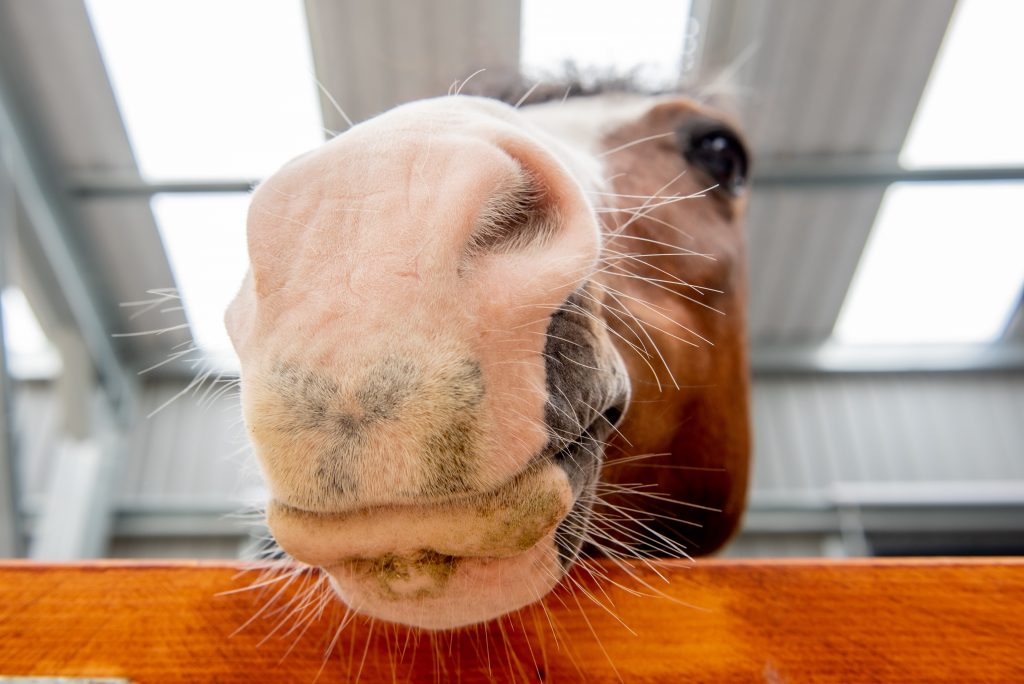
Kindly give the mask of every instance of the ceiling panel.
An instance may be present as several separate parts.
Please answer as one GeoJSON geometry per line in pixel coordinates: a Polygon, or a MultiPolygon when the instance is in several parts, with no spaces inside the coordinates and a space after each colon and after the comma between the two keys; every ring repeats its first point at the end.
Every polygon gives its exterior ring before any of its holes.
{"type": "Polygon", "coordinates": [[[702,68],[708,77],[724,70],[733,73],[732,84],[739,92],[738,104],[759,158],[835,155],[894,156],[902,145],[956,0],[895,0],[865,3],[830,0],[811,2],[797,0],[715,0],[706,11],[706,35],[711,43],[703,47],[702,68]]]}
{"type": "Polygon", "coordinates": [[[796,189],[773,188],[758,190],[755,183],[748,222],[750,258],[750,334],[754,344],[790,344],[822,341],[830,335],[883,195],[883,189],[875,187],[796,189]]]}
{"type": "MultiPolygon", "coordinates": [[[[451,84],[485,67],[490,73],[511,74],[519,68],[519,0],[494,0],[486,3],[473,0],[426,0],[422,2],[337,0],[305,0],[317,75],[322,86],[353,121],[359,121],[407,101],[446,94],[451,84]]],[[[347,124],[325,95],[322,99],[325,126],[332,131],[346,130],[347,124]]]]}
{"type": "Polygon", "coordinates": [[[751,335],[755,344],[780,345],[820,342],[829,337],[884,194],[885,185],[758,186],[757,175],[797,162],[813,170],[841,159],[844,168],[893,163],[904,141],[956,0],[899,0],[865,3],[830,0],[810,3],[802,0],[717,0],[696,7],[705,24],[706,44],[702,46],[702,68],[711,81],[716,73],[729,73],[735,103],[755,151],[753,193],[748,225],[751,244],[751,335]]]}
{"type": "MultiPolygon", "coordinates": [[[[904,139],[955,0],[895,0],[871,3],[789,0],[718,0],[704,5],[706,43],[701,49],[706,70],[735,66],[742,115],[756,150],[755,169],[771,169],[774,160],[894,158],[904,139]]],[[[479,3],[472,0],[430,0],[426,2],[305,0],[318,79],[355,121],[407,100],[446,93],[451,83],[485,67],[490,74],[511,72],[519,62],[519,0],[479,3]]],[[[829,336],[884,191],[881,186],[758,187],[756,176],[749,225],[751,245],[751,334],[756,343],[791,344],[819,341],[829,336]]],[[[76,2],[46,0],[30,3],[0,2],[0,11],[26,94],[62,168],[78,176],[138,178],[131,153],[83,6],[76,2]]],[[[136,197],[79,200],[95,262],[116,301],[140,300],[150,288],[172,286],[173,280],[147,201],[136,197]]],[[[130,338],[121,341],[130,356],[153,363],[187,336],[182,331],[157,338],[130,338]]],[[[173,324],[174,315],[130,320],[118,309],[117,331],[131,332],[173,324]]],[[[324,96],[325,127],[342,131],[347,125],[324,96]]]]}

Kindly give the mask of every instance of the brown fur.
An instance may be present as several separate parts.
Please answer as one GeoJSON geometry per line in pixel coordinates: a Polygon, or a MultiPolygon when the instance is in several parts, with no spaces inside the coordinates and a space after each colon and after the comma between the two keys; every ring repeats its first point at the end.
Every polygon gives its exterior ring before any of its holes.
{"type": "MultiPolygon", "coordinates": [[[[621,296],[617,304],[651,325],[645,327],[667,361],[679,390],[660,363],[651,360],[662,388],[653,380],[651,368],[621,338],[614,338],[628,366],[633,383],[633,400],[617,435],[613,435],[603,479],[610,482],[656,484],[652,489],[679,501],[715,510],[660,505],[651,499],[640,506],[682,519],[678,523],[660,519],[646,525],[675,538],[689,539],[688,550],[695,555],[709,554],[723,545],[738,527],[746,499],[750,443],[748,405],[749,378],[746,339],[746,254],[743,222],[747,201],[745,196],[734,198],[721,191],[710,191],[705,198],[668,204],[631,223],[624,235],[670,243],[678,248],[712,256],[653,256],[670,251],[661,245],[621,237],[612,239],[605,248],[642,255],[647,264],[631,261],[627,268],[634,274],[667,282],[671,273],[692,284],[721,291],[701,295],[681,285],[661,282],[666,289],[611,271],[604,280],[615,289],[652,305],[653,309],[621,296]],[[637,454],[667,454],[661,457],[616,464],[617,458],[637,454]],[[668,322],[658,311],[699,334],[712,344],[694,338],[668,322]],[[698,348],[677,340],[659,329],[698,343],[698,348]]],[[[659,194],[688,196],[710,187],[712,181],[687,165],[675,138],[658,138],[606,157],[607,175],[613,179],[614,193],[647,196],[684,171],[684,175],[659,194]]],[[[607,149],[679,128],[694,117],[723,118],[683,99],[656,106],[642,119],[612,132],[603,143],[607,149]]],[[[635,344],[637,340],[621,318],[605,315],[609,325],[635,344]]],[[[637,508],[636,497],[612,496],[612,502],[637,508]]],[[[641,202],[635,199],[616,199],[618,207],[635,207],[641,202]]],[[[619,226],[632,218],[631,214],[613,215],[619,226]]]]}

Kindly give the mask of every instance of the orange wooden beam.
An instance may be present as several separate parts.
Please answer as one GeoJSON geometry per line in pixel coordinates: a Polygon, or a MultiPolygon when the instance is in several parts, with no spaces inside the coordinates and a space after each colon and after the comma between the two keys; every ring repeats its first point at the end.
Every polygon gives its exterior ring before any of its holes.
{"type": "Polygon", "coordinates": [[[561,589],[543,603],[484,627],[433,635],[357,618],[338,631],[345,611],[332,599],[318,615],[302,598],[317,596],[315,576],[307,574],[232,593],[257,581],[258,574],[229,563],[100,562],[65,565],[0,563],[0,675],[124,677],[138,682],[193,681],[247,682],[428,681],[740,682],[979,681],[1024,682],[1024,559],[935,560],[666,562],[657,567],[669,584],[639,562],[630,564],[635,577],[607,561],[593,567],[608,580],[598,583],[587,572],[577,569],[575,590],[561,589]],[[634,592],[650,593],[647,583],[665,597],[636,596],[634,592]]]}

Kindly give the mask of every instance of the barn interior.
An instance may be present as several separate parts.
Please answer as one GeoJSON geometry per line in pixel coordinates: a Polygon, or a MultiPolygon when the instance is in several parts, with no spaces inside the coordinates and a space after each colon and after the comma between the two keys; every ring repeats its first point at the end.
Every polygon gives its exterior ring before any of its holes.
{"type": "Polygon", "coordinates": [[[0,556],[56,560],[104,557],[244,558],[253,554],[265,532],[254,513],[265,493],[242,427],[233,380],[238,370],[220,320],[245,271],[244,219],[248,190],[283,162],[360,120],[409,100],[446,94],[454,82],[521,70],[540,83],[570,61],[585,72],[628,73],[651,87],[714,94],[738,113],[755,151],[750,212],[750,329],[755,447],[748,513],[725,557],[1024,554],[1024,139],[1024,96],[1018,87],[1024,6],[980,0],[817,0],[636,0],[630,3],[535,0],[304,0],[252,3],[245,0],[0,0],[0,283],[3,287],[0,368],[0,556]]]}

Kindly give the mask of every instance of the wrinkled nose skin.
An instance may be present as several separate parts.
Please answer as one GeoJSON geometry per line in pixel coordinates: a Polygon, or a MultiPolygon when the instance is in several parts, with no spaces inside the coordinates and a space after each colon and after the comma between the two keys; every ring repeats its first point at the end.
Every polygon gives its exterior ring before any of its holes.
{"type": "Polygon", "coordinates": [[[528,126],[511,107],[463,96],[403,106],[355,127],[321,147],[291,162],[255,190],[248,215],[249,273],[225,320],[242,365],[242,400],[246,423],[271,493],[271,529],[284,548],[296,558],[328,568],[336,590],[359,611],[430,628],[473,623],[529,603],[546,593],[561,575],[553,529],[573,504],[565,472],[540,459],[550,437],[545,425],[545,335],[551,315],[596,267],[600,239],[596,222],[571,156],[528,126]],[[507,541],[512,537],[530,541],[527,549],[507,541]]]}

